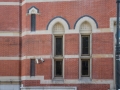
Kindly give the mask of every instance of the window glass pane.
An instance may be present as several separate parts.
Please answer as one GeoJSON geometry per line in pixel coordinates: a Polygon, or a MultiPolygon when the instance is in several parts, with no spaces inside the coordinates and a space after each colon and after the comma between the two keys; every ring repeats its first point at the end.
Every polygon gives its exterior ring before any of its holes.
{"type": "Polygon", "coordinates": [[[89,36],[82,36],[82,54],[89,54],[89,36]]]}
{"type": "Polygon", "coordinates": [[[33,59],[31,59],[30,66],[30,76],[35,76],[35,60],[33,59]]]}
{"type": "Polygon", "coordinates": [[[31,14],[31,31],[35,31],[36,21],[36,15],[35,14],[31,14]]]}
{"type": "Polygon", "coordinates": [[[89,60],[82,60],[82,75],[84,76],[85,75],[89,75],[89,60]]]}
{"type": "Polygon", "coordinates": [[[62,55],[62,37],[56,37],[56,55],[62,55]]]}
{"type": "Polygon", "coordinates": [[[56,71],[56,76],[62,76],[62,61],[56,61],[55,65],[56,63],[56,70],[55,73],[56,71]]]}

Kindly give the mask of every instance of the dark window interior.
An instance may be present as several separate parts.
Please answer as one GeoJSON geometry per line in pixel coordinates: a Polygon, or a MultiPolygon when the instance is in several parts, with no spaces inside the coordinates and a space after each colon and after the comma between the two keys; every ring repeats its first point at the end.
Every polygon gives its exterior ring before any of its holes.
{"type": "Polygon", "coordinates": [[[35,76],[35,60],[33,59],[31,59],[30,66],[30,76],[35,76]]]}
{"type": "Polygon", "coordinates": [[[82,60],[82,76],[89,76],[89,60],[82,60]]]}
{"type": "Polygon", "coordinates": [[[56,50],[55,48],[56,52],[56,55],[62,55],[63,50],[62,49],[62,43],[63,45],[62,41],[62,37],[56,37],[56,50]]]}
{"type": "Polygon", "coordinates": [[[55,76],[62,76],[62,61],[55,61],[55,76]]]}
{"type": "Polygon", "coordinates": [[[31,31],[35,31],[36,27],[35,29],[36,23],[36,15],[35,14],[31,14],[31,31]]]}
{"type": "Polygon", "coordinates": [[[89,38],[90,40],[89,36],[82,36],[82,55],[87,54],[89,54],[89,38]]]}

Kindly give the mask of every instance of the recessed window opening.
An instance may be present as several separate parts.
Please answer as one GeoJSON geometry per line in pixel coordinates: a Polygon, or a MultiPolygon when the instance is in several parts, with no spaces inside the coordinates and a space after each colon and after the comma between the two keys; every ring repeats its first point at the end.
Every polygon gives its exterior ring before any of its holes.
{"type": "Polygon", "coordinates": [[[83,55],[89,55],[90,53],[90,49],[89,51],[90,47],[90,36],[88,34],[87,36],[83,35],[81,37],[82,40],[81,41],[82,46],[81,44],[81,46],[82,52],[81,50],[82,54],[83,55]]]}
{"type": "Polygon", "coordinates": [[[81,65],[82,63],[81,67],[82,71],[81,69],[82,73],[82,76],[85,76],[83,77],[87,76],[88,77],[89,76],[90,66],[90,60],[80,60],[82,61],[81,65]]]}
{"type": "Polygon", "coordinates": [[[63,53],[63,37],[61,36],[55,36],[55,55],[62,55],[63,53]]]}
{"type": "Polygon", "coordinates": [[[55,77],[62,77],[63,75],[63,61],[61,60],[55,60],[55,77]]]}
{"type": "Polygon", "coordinates": [[[54,70],[53,68],[54,72],[54,76],[55,80],[57,78],[61,79],[60,78],[62,79],[64,77],[63,62],[64,64],[63,59],[63,50],[64,46],[63,43],[64,45],[63,41],[64,42],[63,38],[64,40],[63,36],[64,38],[64,34],[65,32],[64,27],[60,22],[56,22],[52,28],[53,36],[54,40],[53,38],[53,44],[54,52],[53,50],[54,56],[54,70]]]}
{"type": "Polygon", "coordinates": [[[36,27],[36,15],[35,14],[31,14],[31,31],[35,31],[36,27]]]}
{"type": "Polygon", "coordinates": [[[35,61],[36,60],[32,59],[30,61],[30,76],[35,76],[35,61]]]}

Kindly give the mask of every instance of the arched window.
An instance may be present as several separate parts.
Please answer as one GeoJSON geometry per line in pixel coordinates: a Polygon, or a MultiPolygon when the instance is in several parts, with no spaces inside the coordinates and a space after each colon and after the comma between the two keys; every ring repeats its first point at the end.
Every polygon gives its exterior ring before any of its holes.
{"type": "Polygon", "coordinates": [[[89,56],[90,54],[90,36],[92,29],[91,25],[86,21],[82,23],[80,27],[81,41],[81,56],[89,56]]]}
{"type": "Polygon", "coordinates": [[[89,22],[85,21],[81,24],[80,28],[81,42],[81,46],[80,44],[81,48],[80,46],[81,52],[81,76],[83,77],[87,77],[85,76],[89,77],[90,75],[90,56],[89,58],[90,54],[90,47],[91,45],[90,40],[92,29],[92,28],[89,22]]]}
{"type": "Polygon", "coordinates": [[[59,56],[57,55],[62,56],[63,54],[63,40],[64,28],[62,24],[58,23],[56,23],[53,27],[53,31],[55,43],[53,44],[55,45],[54,48],[55,48],[54,51],[55,49],[54,54],[55,56],[59,56]]]}
{"type": "Polygon", "coordinates": [[[65,31],[63,25],[62,24],[58,22],[58,23],[55,24],[52,29],[53,29],[52,33],[53,31],[54,44],[53,42],[54,48],[54,77],[63,77],[63,44],[64,40],[63,35],[65,31]]]}
{"type": "Polygon", "coordinates": [[[32,7],[28,9],[28,13],[27,14],[31,15],[31,31],[35,31],[36,29],[36,14],[39,14],[39,9],[38,9],[34,6],[32,6],[32,7]]]}
{"type": "Polygon", "coordinates": [[[92,64],[91,66],[92,62],[92,34],[94,31],[95,33],[98,27],[98,25],[95,19],[92,17],[88,15],[86,15],[81,17],[76,21],[76,22],[74,26],[75,28],[75,30],[79,30],[79,37],[80,35],[79,40],[80,40],[79,43],[80,41],[79,48],[79,53],[80,57],[79,61],[80,59],[79,63],[80,61],[79,66],[79,78],[81,79],[83,77],[90,77],[88,78],[92,79],[92,64]]]}
{"type": "Polygon", "coordinates": [[[47,26],[47,30],[51,32],[52,34],[52,51],[53,49],[52,54],[53,58],[52,59],[52,77],[53,81],[55,80],[56,82],[56,77],[58,82],[58,76],[61,82],[62,79],[63,81],[64,75],[64,38],[65,30],[69,30],[70,28],[69,24],[66,19],[62,18],[64,17],[56,16],[58,17],[53,17],[55,18],[51,19],[47,26]]]}

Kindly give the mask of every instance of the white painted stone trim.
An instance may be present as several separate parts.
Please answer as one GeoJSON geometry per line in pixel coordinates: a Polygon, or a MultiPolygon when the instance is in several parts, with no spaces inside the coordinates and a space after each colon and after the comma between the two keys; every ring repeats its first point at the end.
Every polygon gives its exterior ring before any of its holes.
{"type": "MultiPolygon", "coordinates": [[[[52,33],[52,57],[54,57],[55,53],[54,54],[55,51],[54,46],[55,40],[54,39],[54,35],[52,33]]],[[[52,79],[54,79],[54,58],[52,58],[52,79]]]]}
{"type": "Polygon", "coordinates": [[[20,3],[20,6],[22,6],[26,4],[26,1],[25,0],[21,2],[23,3],[20,3]]]}
{"type": "Polygon", "coordinates": [[[110,20],[110,29],[112,32],[116,32],[114,30],[114,23],[116,22],[117,18],[115,17],[111,17],[110,20]]]}
{"type": "Polygon", "coordinates": [[[48,30],[36,30],[35,32],[27,31],[22,32],[22,37],[28,35],[40,35],[43,34],[41,35],[45,34],[44,35],[48,34],[52,34],[52,32],[48,30]]]}
{"type": "Polygon", "coordinates": [[[20,36],[19,32],[9,31],[0,31],[0,36],[6,36],[19,37],[20,36]]]}
{"type": "Polygon", "coordinates": [[[63,26],[65,31],[69,30],[69,27],[67,23],[64,19],[57,17],[59,18],[56,18],[50,22],[49,26],[48,27],[48,32],[49,30],[52,34],[53,29],[53,26],[57,23],[61,23],[63,26]]]}
{"type": "Polygon", "coordinates": [[[65,55],[64,58],[79,58],[79,55],[65,55]]]}
{"type": "Polygon", "coordinates": [[[115,56],[112,54],[92,54],[92,58],[113,58],[115,56]]]}
{"type": "Polygon", "coordinates": [[[0,57],[0,60],[20,60],[20,57],[0,57]]]}
{"type": "MultiPolygon", "coordinates": [[[[44,35],[48,34],[52,34],[52,31],[48,30],[36,30],[35,32],[27,31],[22,32],[22,37],[28,35],[42,35],[40,34],[44,35]]],[[[113,32],[109,29],[111,28],[100,28],[96,30],[97,31],[92,33],[104,33],[113,32]]],[[[79,30],[71,29],[67,30],[66,29],[64,34],[79,34],[79,30]]]]}
{"type": "Polygon", "coordinates": [[[95,79],[89,80],[85,79],[87,80],[73,79],[64,79],[64,81],[62,82],[57,81],[56,83],[53,82],[52,79],[46,79],[45,81],[44,76],[37,76],[33,77],[27,76],[23,76],[22,75],[21,80],[40,80],[40,84],[106,84],[110,84],[110,89],[113,89],[113,80],[111,79],[95,79]]]}
{"type": "Polygon", "coordinates": [[[12,6],[10,5],[15,6],[19,6],[21,4],[18,2],[0,2],[0,4],[1,6],[6,5],[4,6],[9,5],[12,6]]]}
{"type": "Polygon", "coordinates": [[[24,0],[27,2],[56,2],[61,1],[59,2],[68,1],[78,1],[76,0],[24,0]]]}
{"type": "Polygon", "coordinates": [[[0,81],[20,81],[20,77],[18,76],[0,76],[0,81]]]}
{"type": "Polygon", "coordinates": [[[53,57],[50,55],[41,55],[37,56],[35,55],[33,56],[25,56],[21,57],[21,60],[30,59],[34,59],[39,58],[48,59],[53,57]]]}
{"type": "Polygon", "coordinates": [[[78,1],[76,0],[25,0],[21,3],[17,2],[0,2],[0,6],[1,4],[2,6],[5,5],[16,6],[20,6],[18,5],[22,6],[27,3],[31,3],[40,2],[61,2],[66,1],[64,2],[71,1],[78,1]]]}
{"type": "MultiPolygon", "coordinates": [[[[28,35],[44,35],[51,34],[52,36],[52,31],[50,30],[36,30],[35,32],[27,31],[22,32],[22,37],[28,35]]],[[[63,34],[79,34],[79,30],[75,31],[77,30],[71,29],[73,30],[69,29],[71,30],[65,30],[65,33],[63,34]]]]}
{"type": "Polygon", "coordinates": [[[34,7],[32,7],[28,12],[27,14],[30,14],[28,15],[33,14],[41,14],[37,12],[39,11],[34,7]]]}
{"type": "MultiPolygon", "coordinates": [[[[32,59],[39,58],[48,59],[52,59],[53,57],[53,55],[36,55],[38,56],[34,55],[33,56],[29,56],[17,57],[0,57],[0,60],[21,60],[32,59]]],[[[113,58],[115,56],[112,54],[92,54],[92,58],[113,58]]],[[[70,59],[77,58],[82,58],[78,56],[80,55],[65,55],[62,57],[67,58],[72,58],[70,59]]],[[[90,58],[89,56],[88,58],[90,58]]],[[[87,57],[86,56],[86,58],[87,58],[87,57]]]]}
{"type": "Polygon", "coordinates": [[[112,32],[110,28],[99,28],[92,32],[93,33],[106,33],[113,32],[113,30],[112,32]]]}
{"type": "Polygon", "coordinates": [[[37,3],[42,2],[62,2],[65,1],[65,2],[69,1],[67,2],[72,1],[78,1],[76,0],[24,0],[21,4],[21,6],[27,3],[34,3],[39,2],[37,3]]]}
{"type": "Polygon", "coordinates": [[[21,80],[42,80],[40,81],[44,80],[44,76],[35,76],[29,77],[31,76],[21,76],[21,80]]]}
{"type": "MultiPolygon", "coordinates": [[[[115,82],[111,79],[95,79],[89,80],[85,79],[87,80],[73,79],[64,79],[64,82],[62,83],[55,83],[58,84],[110,84],[110,89],[113,89],[113,82],[115,82]]],[[[46,79],[45,81],[44,76],[31,76],[33,77],[27,76],[20,76],[22,77],[16,76],[0,76],[0,81],[13,81],[28,80],[40,80],[40,84],[56,84],[51,80],[53,79],[46,79]]]]}
{"type": "MultiPolygon", "coordinates": [[[[51,34],[52,36],[52,31],[48,30],[36,30],[35,32],[31,32],[30,30],[28,31],[26,31],[22,32],[21,37],[28,35],[46,35],[51,34]]],[[[18,37],[21,35],[19,34],[21,33],[17,32],[12,31],[14,32],[10,31],[12,32],[8,31],[3,32],[5,31],[0,31],[0,35],[1,37],[4,36],[14,37],[18,37]]],[[[113,32],[113,28],[111,31],[111,28],[100,28],[96,30],[97,31],[92,33],[104,33],[113,32]]],[[[79,30],[71,29],[67,30],[66,29],[64,34],[79,34],[79,30]]]]}
{"type": "Polygon", "coordinates": [[[77,87],[65,86],[40,86],[36,87],[37,86],[33,87],[21,87],[21,90],[77,90],[77,87]]]}
{"type": "MultiPolygon", "coordinates": [[[[96,84],[104,84],[102,83],[107,84],[109,84],[114,81],[111,79],[96,79],[88,80],[87,82],[87,80],[73,79],[64,79],[63,85],[64,84],[84,84],[82,83],[89,84],[93,84],[91,83],[96,84]]],[[[32,76],[34,77],[27,76],[23,76],[22,75],[21,80],[40,80],[40,83],[43,84],[53,84],[53,83],[52,79],[46,79],[45,81],[44,76],[32,76]]]]}
{"type": "Polygon", "coordinates": [[[116,40],[115,36],[116,32],[115,21],[116,23],[117,19],[116,17],[112,17],[111,19],[110,17],[110,30],[114,33],[113,38],[114,39],[113,42],[114,40],[113,47],[113,76],[114,84],[113,82],[114,88],[116,88],[116,76],[115,63],[115,57],[116,59],[115,54],[115,48],[116,40]]]}
{"type": "Polygon", "coordinates": [[[89,22],[92,27],[92,32],[97,32],[96,29],[97,31],[97,27],[95,21],[89,17],[84,17],[80,19],[76,24],[75,30],[80,30],[80,27],[82,23],[86,21],[89,22]]]}

